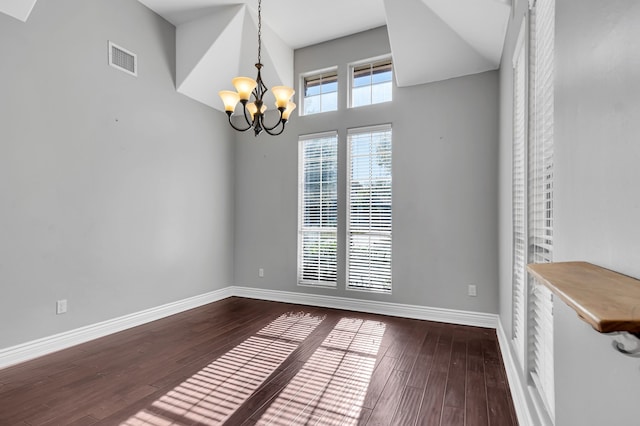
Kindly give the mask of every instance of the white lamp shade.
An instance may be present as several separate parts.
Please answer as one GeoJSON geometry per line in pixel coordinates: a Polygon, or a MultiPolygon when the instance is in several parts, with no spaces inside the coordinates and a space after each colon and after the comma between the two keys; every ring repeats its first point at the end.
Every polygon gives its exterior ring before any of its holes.
{"type": "Polygon", "coordinates": [[[282,118],[286,120],[288,120],[290,115],[296,107],[296,104],[293,102],[288,102],[286,106],[286,108],[282,115],[282,118]]]}
{"type": "Polygon", "coordinates": [[[255,80],[248,77],[237,77],[232,80],[232,84],[236,89],[241,100],[249,100],[252,91],[256,88],[257,84],[255,80]]]}
{"type": "Polygon", "coordinates": [[[237,92],[229,91],[220,91],[219,94],[223,102],[225,107],[225,111],[233,112],[236,106],[240,99],[240,98],[237,92]]]}
{"type": "Polygon", "coordinates": [[[276,99],[276,107],[279,108],[283,107],[286,108],[288,103],[295,92],[292,88],[285,86],[274,86],[271,90],[274,95],[276,99]]]}

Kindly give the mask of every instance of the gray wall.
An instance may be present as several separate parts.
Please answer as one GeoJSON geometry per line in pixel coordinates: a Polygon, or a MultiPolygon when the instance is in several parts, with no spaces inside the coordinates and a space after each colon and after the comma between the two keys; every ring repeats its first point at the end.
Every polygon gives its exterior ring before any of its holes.
{"type": "Polygon", "coordinates": [[[175,92],[175,28],[134,0],[39,0],[26,24],[0,13],[0,201],[0,349],[9,346],[207,292],[233,283],[233,150],[226,117],[175,92]],[[138,54],[139,74],[137,79],[107,66],[108,39],[138,54]],[[55,316],[55,300],[68,299],[69,313],[55,316]]]}
{"type": "MultiPolygon", "coordinates": [[[[554,201],[554,261],[584,260],[640,278],[640,226],[640,193],[637,186],[640,181],[640,145],[637,140],[640,132],[640,4],[634,0],[601,1],[595,0],[556,0],[556,51],[554,201]]],[[[611,347],[612,337],[597,333],[577,317],[574,311],[556,298],[554,309],[556,424],[560,426],[638,424],[637,400],[640,393],[640,359],[625,357],[611,347]]],[[[520,22],[519,17],[509,30],[500,76],[501,99],[500,158],[500,317],[508,336],[511,330],[511,106],[512,93],[511,57],[520,22]]],[[[521,4],[516,16],[522,17],[526,5],[521,4]]]]}
{"type": "MultiPolygon", "coordinates": [[[[640,271],[640,116],[640,4],[635,0],[599,1],[595,0],[558,0],[556,26],[556,110],[555,230],[555,261],[583,260],[639,278],[640,271]]],[[[611,346],[612,337],[599,335],[575,316],[569,309],[556,307],[555,325],[557,414],[557,425],[594,424],[638,424],[640,420],[637,404],[640,393],[640,359],[632,359],[615,352],[611,346]]]]}
{"type": "MultiPolygon", "coordinates": [[[[355,109],[346,109],[348,63],[390,53],[387,29],[383,27],[366,32],[295,51],[295,75],[328,67],[339,66],[339,111],[301,117],[295,113],[283,137],[274,138],[262,134],[257,138],[248,133],[239,138],[236,147],[236,222],[235,283],[242,286],[394,302],[436,307],[496,313],[498,308],[497,241],[498,165],[498,73],[494,71],[427,85],[404,88],[394,87],[394,102],[355,109]],[[339,187],[345,188],[346,130],[350,128],[392,122],[393,129],[393,295],[385,295],[345,291],[344,244],[339,247],[338,289],[300,287],[296,285],[298,143],[299,135],[334,130],[339,133],[339,187]],[[467,284],[478,285],[478,298],[467,297],[467,284]],[[257,276],[261,266],[265,272],[264,279],[257,276]]],[[[338,231],[339,243],[345,242],[345,193],[339,197],[341,224],[338,231]]]]}

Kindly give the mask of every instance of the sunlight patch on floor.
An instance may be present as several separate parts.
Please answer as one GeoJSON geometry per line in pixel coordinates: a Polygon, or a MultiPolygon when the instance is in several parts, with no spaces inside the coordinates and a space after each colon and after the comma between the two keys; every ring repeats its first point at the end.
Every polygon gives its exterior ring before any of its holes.
{"type": "Polygon", "coordinates": [[[177,426],[190,425],[197,422],[209,425],[222,424],[289,356],[310,333],[321,323],[324,318],[300,313],[288,313],[281,316],[192,376],[156,401],[149,407],[139,412],[121,424],[121,426],[177,426]]]}
{"type": "Polygon", "coordinates": [[[357,425],[382,339],[386,326],[380,322],[343,318],[334,328],[324,341],[259,420],[257,425],[289,426],[294,425],[357,425]]]}

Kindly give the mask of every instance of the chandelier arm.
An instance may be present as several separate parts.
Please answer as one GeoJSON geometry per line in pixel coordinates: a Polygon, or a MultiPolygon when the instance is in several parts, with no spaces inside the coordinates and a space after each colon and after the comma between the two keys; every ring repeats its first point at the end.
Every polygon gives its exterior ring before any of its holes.
{"type": "Polygon", "coordinates": [[[273,130],[280,125],[283,121],[283,115],[284,109],[278,108],[278,109],[280,113],[280,117],[279,119],[274,126],[270,127],[266,126],[264,123],[264,118],[263,121],[263,126],[265,130],[273,130]]]}
{"type": "Polygon", "coordinates": [[[266,129],[264,129],[266,133],[272,136],[276,136],[281,134],[283,133],[285,129],[284,122],[281,124],[283,124],[282,129],[278,132],[272,132],[266,129]]]}
{"type": "Polygon", "coordinates": [[[231,119],[232,114],[228,112],[227,112],[229,124],[230,124],[232,128],[238,131],[243,132],[247,131],[252,128],[252,123],[247,123],[250,125],[246,128],[239,128],[234,125],[231,119]]]}
{"type": "Polygon", "coordinates": [[[286,120],[280,120],[274,127],[268,128],[264,126],[263,125],[263,130],[268,134],[272,136],[276,136],[282,134],[285,128],[286,120]],[[282,123],[282,127],[279,132],[272,132],[276,127],[282,123]]]}

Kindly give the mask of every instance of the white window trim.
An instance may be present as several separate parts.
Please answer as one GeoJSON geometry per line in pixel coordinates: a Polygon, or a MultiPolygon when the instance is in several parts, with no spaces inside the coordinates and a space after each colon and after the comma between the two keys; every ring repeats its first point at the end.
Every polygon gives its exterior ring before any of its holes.
{"type": "Polygon", "coordinates": [[[513,252],[512,261],[512,336],[521,368],[525,367],[525,350],[527,338],[527,279],[526,267],[528,250],[527,245],[528,224],[527,215],[528,197],[527,173],[528,95],[528,87],[527,59],[525,42],[526,36],[526,22],[523,18],[513,57],[513,138],[512,147],[513,151],[512,162],[513,169],[512,174],[513,193],[512,204],[513,235],[512,248],[513,252]],[[521,187],[516,187],[516,152],[517,144],[521,144],[521,163],[522,171],[520,169],[521,187]],[[516,224],[516,206],[522,210],[521,224],[521,252],[518,253],[518,242],[516,224]],[[517,109],[519,100],[523,109],[521,116],[522,121],[521,140],[518,140],[517,127],[517,109]],[[519,190],[522,194],[521,205],[517,206],[516,194],[519,190]],[[518,88],[519,77],[524,87],[518,88]],[[522,259],[521,264],[516,264],[518,256],[522,259]],[[521,88],[522,100],[517,96],[521,88]],[[524,75],[519,76],[519,71],[524,75]]]}
{"type": "MultiPolygon", "coordinates": [[[[304,167],[303,160],[304,152],[302,148],[304,142],[310,140],[328,137],[335,137],[339,145],[339,141],[338,130],[304,135],[300,136],[298,142],[298,214],[297,257],[297,285],[305,287],[316,287],[337,289],[337,276],[335,282],[317,281],[306,281],[302,279],[302,235],[305,230],[303,226],[303,220],[304,210],[303,206],[304,192],[304,167]]],[[[335,229],[336,235],[336,243],[338,243],[337,232],[338,227],[337,224],[335,229]]],[[[338,262],[338,250],[336,256],[336,270],[338,262]]]]}
{"type": "Polygon", "coordinates": [[[377,105],[386,104],[393,101],[395,94],[395,86],[393,83],[395,76],[395,69],[393,69],[393,59],[390,53],[374,57],[349,63],[348,66],[349,73],[348,73],[347,96],[347,103],[348,109],[357,108],[362,108],[371,107],[377,105]],[[354,75],[354,68],[361,65],[370,64],[376,62],[382,61],[385,60],[391,60],[392,64],[392,100],[384,102],[378,103],[359,106],[352,106],[352,94],[354,75]]]}
{"type": "MultiPolygon", "coordinates": [[[[555,0],[535,0],[530,15],[530,39],[529,140],[528,179],[530,183],[528,197],[528,254],[530,263],[538,263],[551,262],[553,257],[553,148],[554,143],[553,132],[554,128],[553,105],[554,89],[553,80],[554,56],[555,0]]],[[[528,325],[529,332],[528,341],[529,356],[527,368],[532,390],[531,395],[539,415],[545,424],[555,424],[555,379],[553,348],[553,297],[549,291],[542,287],[530,276],[529,280],[528,325]]]]}
{"type": "Polygon", "coordinates": [[[340,86],[339,81],[340,77],[339,72],[339,66],[334,66],[312,71],[299,74],[299,82],[298,105],[300,106],[298,116],[311,116],[330,112],[334,112],[340,110],[340,86]],[[323,74],[334,71],[338,74],[337,77],[338,82],[336,91],[336,95],[338,100],[337,105],[337,109],[329,111],[321,111],[317,113],[307,114],[304,113],[305,107],[304,100],[305,102],[305,79],[312,76],[323,74]]]}

